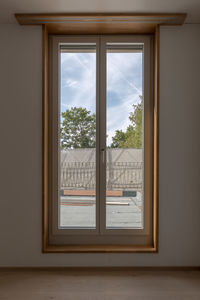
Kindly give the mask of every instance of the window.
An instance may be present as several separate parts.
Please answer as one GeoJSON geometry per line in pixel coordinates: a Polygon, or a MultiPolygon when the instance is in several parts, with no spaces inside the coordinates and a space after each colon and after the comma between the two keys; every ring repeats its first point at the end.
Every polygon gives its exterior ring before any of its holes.
{"type": "Polygon", "coordinates": [[[145,247],[152,244],[153,236],[153,105],[153,36],[149,35],[115,36],[104,35],[98,36],[64,36],[50,35],[49,40],[49,80],[50,84],[49,95],[50,130],[49,141],[49,191],[49,229],[48,238],[51,245],[62,245],[67,249],[90,249],[119,249],[137,247],[145,247]]]}
{"type": "Polygon", "coordinates": [[[86,13],[80,14],[64,13],[62,14],[14,14],[20,25],[42,25],[43,31],[43,169],[43,229],[42,246],[43,252],[156,252],[158,248],[158,120],[159,96],[159,26],[172,25],[182,25],[187,15],[180,13],[172,14],[104,13],[96,14],[86,13]],[[71,117],[74,113],[85,128],[82,143],[77,143],[77,129],[75,141],[73,137],[71,117]],[[123,101],[128,94],[127,84],[134,86],[139,93],[136,101],[131,97],[130,102],[123,101]],[[85,101],[82,92],[78,92],[77,83],[81,86],[81,69],[87,67],[84,78],[85,82],[82,86],[88,88],[85,101]],[[142,63],[137,71],[132,64],[134,55],[140,57],[142,63]],[[70,89],[82,97],[75,101],[73,97],[67,98],[65,94],[70,95],[70,89]],[[72,62],[68,66],[67,77],[65,77],[64,59],[72,62]],[[130,73],[126,70],[128,60],[130,65],[130,73]],[[72,155],[76,152],[76,159],[72,159],[72,155]],[[131,80],[137,77],[137,84],[131,80]],[[132,112],[129,108],[134,102],[132,112]],[[78,66],[74,59],[80,61],[78,66]],[[133,218],[135,211],[138,216],[133,218]],[[133,152],[138,154],[133,158],[133,152]],[[67,88],[65,92],[63,86],[67,88]]]}

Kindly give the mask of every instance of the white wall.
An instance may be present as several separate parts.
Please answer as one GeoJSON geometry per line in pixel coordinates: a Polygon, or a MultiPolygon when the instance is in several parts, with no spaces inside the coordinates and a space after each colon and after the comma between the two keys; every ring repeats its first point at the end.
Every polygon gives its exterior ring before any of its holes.
{"type": "Polygon", "coordinates": [[[200,112],[200,25],[185,25],[181,27],[161,28],[160,83],[160,182],[159,227],[159,254],[41,254],[42,182],[42,92],[41,74],[42,68],[42,33],[40,27],[22,27],[18,25],[0,25],[0,135],[1,139],[0,150],[0,266],[97,266],[101,265],[110,266],[200,266],[200,166],[200,140],[199,136],[200,120],[199,116],[200,112]]]}

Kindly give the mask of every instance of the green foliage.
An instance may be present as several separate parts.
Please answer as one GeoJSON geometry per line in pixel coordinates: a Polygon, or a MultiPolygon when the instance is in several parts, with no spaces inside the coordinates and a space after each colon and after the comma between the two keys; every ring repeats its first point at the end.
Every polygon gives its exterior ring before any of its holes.
{"type": "MultiPolygon", "coordinates": [[[[96,145],[96,115],[87,110],[86,108],[78,107],[72,107],[70,110],[68,109],[64,112],[62,114],[63,121],[62,121],[60,133],[61,141],[61,149],[88,148],[94,148],[96,145]]],[[[131,125],[128,126],[125,132],[121,130],[116,130],[115,135],[112,140],[111,148],[142,148],[142,123],[143,105],[142,96],[140,96],[140,101],[137,105],[133,104],[133,112],[130,113],[129,120],[131,121],[131,125]]]]}
{"type": "Polygon", "coordinates": [[[60,135],[61,139],[61,149],[78,148],[94,148],[96,144],[96,114],[89,114],[92,113],[85,108],[79,107],[72,107],[69,111],[69,109],[62,113],[63,122],[62,122],[60,135]]]}
{"type": "Polygon", "coordinates": [[[116,130],[115,135],[116,136],[112,137],[112,142],[111,147],[114,148],[142,148],[142,117],[143,105],[142,96],[140,96],[140,100],[141,100],[137,105],[133,104],[133,111],[134,112],[130,113],[129,120],[130,120],[132,124],[128,126],[125,132],[121,130],[116,130]]]}
{"type": "Polygon", "coordinates": [[[117,130],[115,131],[115,135],[116,136],[112,137],[112,141],[111,148],[120,148],[122,144],[123,145],[126,141],[127,137],[126,138],[126,133],[121,130],[117,130]]]}

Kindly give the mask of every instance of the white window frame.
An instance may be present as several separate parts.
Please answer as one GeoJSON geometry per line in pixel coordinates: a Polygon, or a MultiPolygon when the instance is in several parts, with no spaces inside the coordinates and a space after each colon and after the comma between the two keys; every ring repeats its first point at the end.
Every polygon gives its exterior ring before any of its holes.
{"type": "Polygon", "coordinates": [[[143,246],[152,244],[153,234],[153,107],[154,103],[153,98],[153,37],[150,35],[106,35],[84,36],[63,36],[53,35],[49,37],[49,85],[51,88],[49,90],[49,118],[51,121],[49,125],[50,130],[49,157],[49,183],[50,181],[49,190],[49,243],[53,245],[96,245],[128,245],[143,246]],[[105,218],[106,214],[105,193],[106,185],[105,180],[106,168],[100,159],[101,149],[106,149],[105,141],[106,127],[106,88],[106,43],[144,43],[144,96],[144,192],[144,229],[105,229],[105,218]],[[99,213],[96,214],[96,229],[58,229],[59,193],[58,163],[59,159],[58,151],[59,113],[59,73],[59,53],[58,49],[60,43],[96,43],[97,47],[96,56],[96,61],[97,79],[96,84],[97,132],[97,136],[96,145],[97,149],[96,156],[96,167],[96,180],[100,185],[97,184],[96,197],[96,206],[99,213]],[[99,215],[101,215],[101,223],[99,215]],[[101,115],[101,120],[98,116],[101,115]]]}

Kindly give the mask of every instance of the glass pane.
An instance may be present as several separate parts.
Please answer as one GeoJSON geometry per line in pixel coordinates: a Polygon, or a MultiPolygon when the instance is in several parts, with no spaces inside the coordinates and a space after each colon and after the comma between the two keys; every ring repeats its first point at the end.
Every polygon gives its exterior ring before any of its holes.
{"type": "Polygon", "coordinates": [[[96,48],[94,44],[79,44],[75,45],[69,44],[60,45],[60,172],[59,176],[60,180],[60,202],[59,227],[82,228],[96,228],[96,48]]]}
{"type": "Polygon", "coordinates": [[[143,45],[127,44],[107,44],[107,128],[107,148],[106,152],[107,156],[106,163],[106,224],[107,228],[119,228],[123,229],[130,228],[143,228],[143,45]]]}

